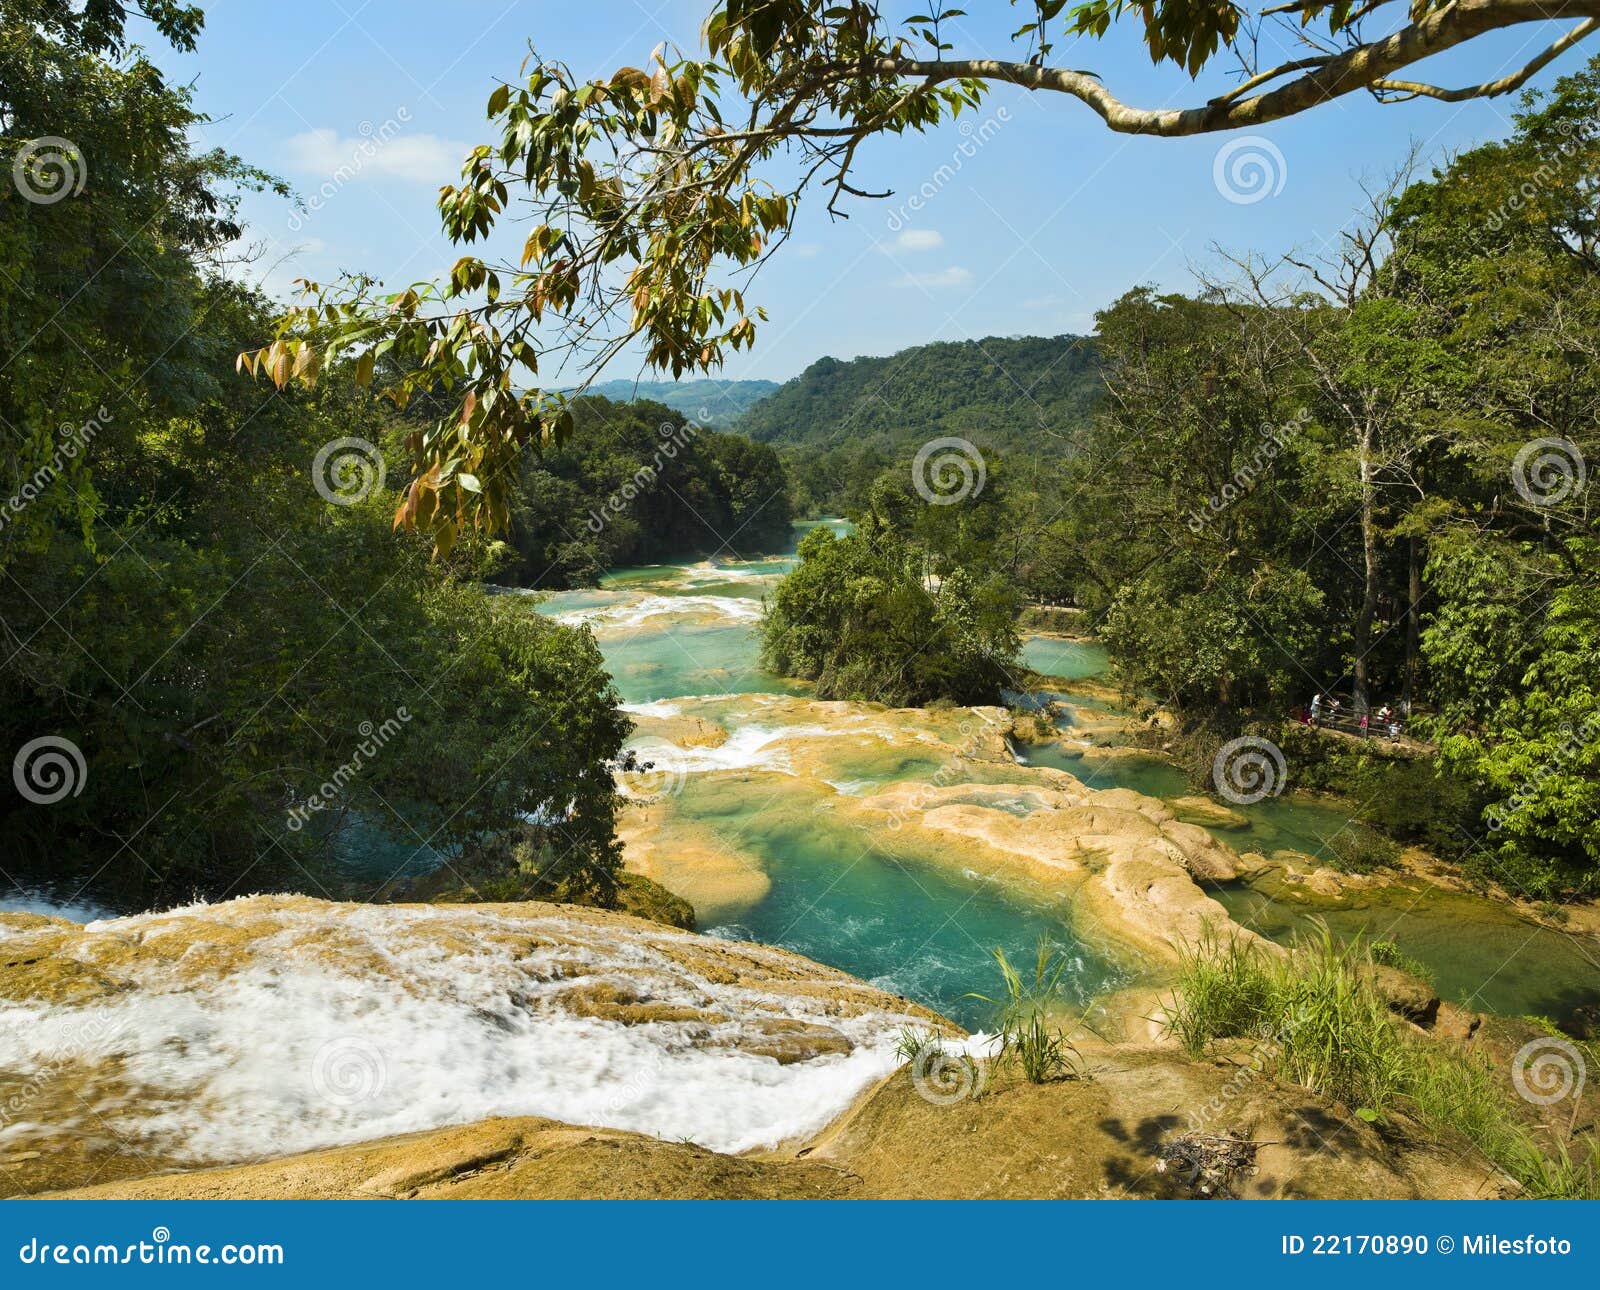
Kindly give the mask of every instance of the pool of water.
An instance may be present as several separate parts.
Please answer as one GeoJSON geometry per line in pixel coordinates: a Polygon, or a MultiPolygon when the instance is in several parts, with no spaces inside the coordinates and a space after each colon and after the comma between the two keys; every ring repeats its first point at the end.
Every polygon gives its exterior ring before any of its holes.
{"type": "Polygon", "coordinates": [[[741,842],[759,856],[772,884],[769,895],[732,924],[711,931],[789,948],[929,1006],[972,1030],[993,1026],[996,1007],[972,993],[999,995],[1002,982],[992,954],[999,947],[1023,971],[1029,970],[1039,940],[1044,937],[1068,956],[1067,991],[1070,1004],[1087,1005],[1098,993],[1126,978],[1073,935],[1068,905],[1029,900],[988,878],[898,857],[855,836],[845,838],[824,828],[796,829],[753,821],[741,842]]]}
{"type": "Polygon", "coordinates": [[[1105,674],[1109,667],[1109,659],[1104,647],[1096,643],[1072,641],[1044,636],[1031,636],[1024,639],[1022,657],[1028,667],[1041,674],[1069,680],[1087,679],[1105,674]]]}
{"type": "MultiPolygon", "coordinates": [[[[724,917],[720,933],[781,945],[914,999],[974,1028],[992,1023],[993,1009],[970,993],[993,993],[1000,983],[991,952],[1000,947],[1015,961],[1029,961],[1041,935],[1059,945],[1070,960],[1068,994],[1080,1004],[1126,978],[1073,933],[1069,906],[1031,888],[896,851],[893,838],[840,827],[819,810],[815,790],[858,795],[905,783],[930,784],[949,769],[948,749],[932,743],[925,751],[864,736],[829,740],[823,785],[712,783],[692,773],[670,808],[728,848],[753,858],[771,882],[763,899],[724,917]]],[[[769,675],[759,667],[756,629],[761,599],[794,564],[792,553],[753,562],[702,561],[616,571],[599,587],[544,597],[539,612],[591,625],[625,702],[638,706],[672,699],[673,712],[705,716],[737,733],[742,723],[782,727],[784,719],[731,695],[804,695],[810,687],[769,675]]],[[[1565,1017],[1579,1003],[1600,1001],[1600,946],[1527,923],[1497,902],[1416,884],[1327,901],[1286,886],[1276,868],[1253,887],[1241,881],[1212,891],[1235,920],[1285,943],[1323,917],[1337,934],[1391,940],[1423,965],[1445,998],[1485,1011],[1565,1017]]],[[[1016,748],[1021,762],[1064,770],[1093,788],[1122,788],[1167,801],[1195,794],[1182,771],[1156,755],[1110,749],[1121,740],[1104,722],[1121,710],[1100,691],[1074,691],[1074,683],[1104,674],[1107,656],[1098,645],[1033,636],[1023,643],[1029,667],[1060,682],[1041,697],[1066,703],[1059,741],[1016,748]]],[[[1246,826],[1211,831],[1238,852],[1295,852],[1326,860],[1329,840],[1350,824],[1348,814],[1326,803],[1283,796],[1236,808],[1246,826]]],[[[388,876],[402,859],[413,872],[438,861],[373,834],[350,857],[352,872],[388,876]]],[[[1014,794],[982,803],[1020,816],[1031,811],[1027,770],[972,763],[962,773],[975,781],[1016,785],[1014,794]]]]}
{"type": "Polygon", "coordinates": [[[1402,952],[1421,963],[1441,997],[1473,1009],[1509,1015],[1537,1015],[1561,1021],[1580,1005],[1600,1002],[1600,947],[1592,937],[1581,938],[1525,921],[1510,910],[1489,901],[1420,885],[1383,889],[1334,901],[1314,899],[1303,906],[1240,883],[1217,886],[1212,893],[1235,920],[1283,942],[1314,931],[1316,920],[1324,920],[1336,935],[1394,942],[1402,952]]]}
{"type": "MultiPolygon", "coordinates": [[[[1600,939],[1569,934],[1529,922],[1499,902],[1418,882],[1355,893],[1336,900],[1310,897],[1285,886],[1276,872],[1271,879],[1217,885],[1210,891],[1234,920],[1284,944],[1312,931],[1320,918],[1339,936],[1393,941],[1403,953],[1420,963],[1442,997],[1480,1011],[1565,1019],[1577,1005],[1600,1003],[1600,939]]],[[[1208,830],[1239,853],[1295,852],[1325,862],[1334,855],[1328,841],[1352,825],[1349,813],[1334,805],[1286,795],[1232,808],[1247,821],[1247,827],[1208,830]]],[[[1073,741],[1075,722],[1070,714],[1060,724],[1065,739],[1019,750],[1028,762],[1064,770],[1094,788],[1125,788],[1167,801],[1195,793],[1182,771],[1155,755],[1109,752],[1073,741]]],[[[1097,695],[1075,695],[1067,683],[1060,697],[1086,714],[1099,715],[1116,708],[1097,695]]],[[[1085,655],[1065,654],[1061,661],[1074,672],[1063,681],[1085,678],[1085,655]]]]}
{"type": "MultiPolygon", "coordinates": [[[[1038,940],[1045,936],[1069,958],[1068,1002],[1084,1003],[1121,978],[1110,962],[1075,937],[1067,905],[1023,888],[906,855],[819,815],[809,789],[764,786],[759,793],[692,775],[670,804],[675,817],[709,830],[725,846],[755,860],[770,881],[766,896],[710,930],[783,946],[909,997],[973,1028],[992,1023],[995,1009],[970,993],[998,993],[1001,982],[992,952],[1000,947],[1015,961],[1031,963],[1038,940]]],[[[709,561],[623,570],[607,575],[599,588],[549,595],[538,608],[562,621],[590,625],[625,702],[638,706],[673,699],[672,712],[729,722],[727,695],[804,695],[810,687],[773,676],[760,669],[757,630],[760,600],[794,564],[793,554],[754,561],[709,561]]],[[[896,749],[867,737],[830,742],[826,781],[834,791],[861,792],[905,782],[928,783],[948,764],[948,749],[896,749]]],[[[1050,641],[1064,650],[1039,656],[1061,665],[1072,656],[1077,675],[1089,675],[1105,666],[1099,647],[1050,641]]],[[[847,533],[843,520],[797,525],[796,541],[818,523],[847,533]]]]}

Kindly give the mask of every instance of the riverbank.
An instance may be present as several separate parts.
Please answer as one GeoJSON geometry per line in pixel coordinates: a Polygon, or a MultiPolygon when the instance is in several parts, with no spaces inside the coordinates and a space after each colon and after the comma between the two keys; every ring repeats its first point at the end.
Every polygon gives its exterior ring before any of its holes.
{"type": "Polygon", "coordinates": [[[923,1096],[909,1069],[885,1077],[845,1118],[794,1152],[735,1156],[623,1132],[529,1119],[501,1119],[239,1167],[102,1184],[63,1194],[87,1198],[506,1199],[718,1198],[723,1199],[1174,1199],[1203,1194],[1163,1159],[1161,1148],[1182,1123],[1172,1108],[1216,1106],[1233,1123],[1250,1123],[1258,1142],[1252,1167],[1235,1180],[1241,1199],[1484,1199],[1506,1194],[1507,1180],[1463,1144],[1405,1132],[1382,1133],[1313,1095],[1238,1075],[1239,1068],[1187,1062],[1154,1047],[1084,1048],[1087,1079],[1037,1086],[1003,1073],[987,1076],[981,1095],[940,1103],[923,1096]]]}
{"type": "Polygon", "coordinates": [[[1018,753],[1030,763],[1062,769],[1095,787],[1127,787],[1160,799],[1181,818],[1198,822],[1240,854],[1238,879],[1204,885],[1235,921],[1283,944],[1313,932],[1324,922],[1340,934],[1390,943],[1396,953],[1418,965],[1445,997],[1464,1007],[1514,1016],[1539,1016],[1583,1039],[1592,1035],[1600,1009],[1600,902],[1554,906],[1528,898],[1439,859],[1418,845],[1396,845],[1379,868],[1355,873],[1342,866],[1338,841],[1362,828],[1363,803],[1327,791],[1295,787],[1301,775],[1317,779],[1301,761],[1299,744],[1285,740],[1283,768],[1262,800],[1237,805],[1195,794],[1185,773],[1160,752],[1171,723],[1160,711],[1133,713],[1094,668],[1104,655],[1096,646],[1052,646],[1063,675],[1042,680],[1048,701],[1038,712],[1017,722],[1018,753]]]}
{"type": "Polygon", "coordinates": [[[1464,1143],[1393,1123],[1379,1130],[1319,1095],[1263,1079],[1247,1046],[1195,1062],[1164,1038],[1115,1043],[1075,1027],[1072,1078],[1034,1085],[943,1018],[833,970],[781,951],[682,932],[620,915],[546,905],[340,906],[301,897],[259,897],[83,926],[32,914],[0,917],[0,1025],[32,1044],[33,1075],[0,1077],[9,1117],[0,1138],[0,1169],[8,1194],[149,1198],[917,1197],[1157,1197],[1195,1194],[1190,1182],[1163,1167],[1169,1145],[1185,1133],[1248,1125],[1254,1164],[1237,1182],[1252,1197],[1462,1197],[1503,1195],[1508,1182],[1464,1143]],[[944,1038],[908,1066],[894,1047],[904,1029],[944,1038]]]}

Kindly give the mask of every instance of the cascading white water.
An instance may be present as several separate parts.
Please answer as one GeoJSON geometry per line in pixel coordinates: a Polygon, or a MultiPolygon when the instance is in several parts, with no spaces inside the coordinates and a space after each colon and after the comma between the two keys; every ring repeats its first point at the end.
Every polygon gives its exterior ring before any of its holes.
{"type": "MultiPolygon", "coordinates": [[[[281,1154],[501,1115],[527,1115],[636,1131],[735,1153],[814,1133],[839,1114],[861,1090],[894,1068],[896,1030],[919,1021],[891,998],[845,976],[763,947],[733,944],[613,918],[479,909],[331,905],[299,899],[257,899],[94,923],[52,949],[127,985],[76,1003],[0,1005],[0,1068],[72,1080],[86,1120],[77,1127],[18,1113],[0,1131],[6,1150],[47,1142],[55,1133],[104,1129],[173,1158],[202,1163],[281,1154]],[[622,1021],[591,1005],[596,993],[639,1006],[622,1021]],[[779,1060],[769,1052],[797,1031],[803,1044],[779,1060]]],[[[5,944],[60,934],[10,929],[5,944]]]]}

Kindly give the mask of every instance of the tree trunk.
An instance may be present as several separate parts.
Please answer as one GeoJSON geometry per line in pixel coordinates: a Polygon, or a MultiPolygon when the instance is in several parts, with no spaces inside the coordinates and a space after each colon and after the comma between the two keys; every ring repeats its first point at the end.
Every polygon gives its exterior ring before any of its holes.
{"type": "Polygon", "coordinates": [[[1404,710],[1408,711],[1413,700],[1419,654],[1420,628],[1420,603],[1423,594],[1422,569],[1418,539],[1414,536],[1409,539],[1408,560],[1408,591],[1407,622],[1402,699],[1404,710]]]}
{"type": "Polygon", "coordinates": [[[1354,627],[1354,681],[1353,710],[1357,715],[1369,709],[1368,651],[1370,647],[1379,594],[1379,562],[1376,533],[1374,471],[1372,459],[1373,430],[1370,422],[1362,428],[1359,444],[1361,528],[1364,568],[1363,597],[1354,627]]]}

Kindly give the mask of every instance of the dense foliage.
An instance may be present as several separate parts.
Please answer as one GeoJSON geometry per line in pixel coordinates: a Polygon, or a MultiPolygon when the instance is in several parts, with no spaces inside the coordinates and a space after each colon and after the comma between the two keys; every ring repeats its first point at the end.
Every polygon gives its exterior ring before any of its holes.
{"type": "Polygon", "coordinates": [[[1104,390],[1093,410],[1067,401],[1060,419],[970,435],[982,461],[959,506],[919,493],[914,443],[974,425],[971,373],[940,382],[944,346],[876,362],[909,403],[881,407],[847,368],[824,363],[756,409],[744,423],[763,434],[842,446],[791,460],[802,505],[832,505],[902,543],[932,576],[958,570],[982,586],[996,579],[1033,600],[1075,602],[1104,640],[1129,691],[1155,697],[1182,713],[1198,763],[1209,767],[1216,742],[1251,728],[1284,746],[1295,782],[1349,791],[1391,836],[1423,842],[1477,874],[1541,899],[1593,889],[1600,878],[1600,523],[1593,479],[1600,451],[1600,235],[1591,200],[1600,178],[1600,70],[1562,79],[1548,100],[1527,98],[1509,139],[1470,151],[1419,183],[1403,176],[1350,224],[1345,243],[1325,262],[1237,260],[1232,280],[1207,281],[1194,297],[1136,288],[1101,313],[1088,367],[1062,393],[1104,390]],[[1342,696],[1349,712],[1404,707],[1407,731],[1438,751],[1400,764],[1371,750],[1337,757],[1287,719],[1319,692],[1342,696]]]}
{"type": "Polygon", "coordinates": [[[1439,744],[1436,793],[1461,811],[1447,829],[1428,823],[1434,845],[1519,892],[1545,897],[1593,887],[1600,870],[1600,515],[1591,475],[1600,459],[1600,248],[1591,198],[1600,175],[1600,71],[1562,79],[1549,101],[1527,98],[1509,139],[1467,152],[1433,175],[1382,197],[1330,266],[1306,265],[1312,281],[1278,287],[1256,260],[1240,261],[1241,282],[1214,284],[1197,300],[1134,292],[1101,315],[1098,339],[1111,398],[1068,455],[1069,541],[1062,548],[1079,601],[1095,612],[1126,680],[1210,722],[1275,721],[1319,691],[1344,694],[1357,712],[1383,703],[1415,705],[1411,730],[1439,744]]]}
{"type": "MultiPolygon", "coordinates": [[[[189,97],[121,41],[120,6],[73,7],[31,0],[0,25],[0,171],[9,179],[0,208],[0,324],[8,340],[0,410],[5,499],[0,499],[0,744],[9,769],[0,819],[7,840],[5,876],[133,906],[273,888],[368,894],[393,872],[489,839],[529,815],[543,823],[545,886],[605,894],[617,863],[610,767],[628,730],[592,639],[486,597],[470,583],[472,551],[442,562],[420,538],[391,533],[392,491],[324,495],[312,463],[326,444],[345,437],[396,442],[406,429],[364,393],[280,394],[237,377],[233,355],[271,322],[268,303],[225,278],[219,258],[237,237],[230,193],[273,180],[229,157],[188,153],[189,97]],[[378,865],[359,886],[346,867],[355,836],[378,839],[378,865]],[[78,147],[57,154],[57,190],[32,139],[68,133],[78,147]],[[19,154],[24,182],[8,183],[19,154]]],[[[149,6],[181,43],[198,30],[198,14],[167,4],[149,6]]]]}
{"type": "Polygon", "coordinates": [[[780,674],[815,680],[818,698],[883,702],[896,707],[945,700],[963,704],[994,704],[1016,673],[1015,597],[1003,584],[978,581],[958,567],[941,579],[931,573],[925,553],[869,519],[856,533],[840,538],[824,527],[814,530],[799,545],[800,562],[771,595],[762,624],[764,666],[780,674]]]}
{"type": "Polygon", "coordinates": [[[1085,422],[1103,391],[1091,344],[1078,337],[1001,338],[923,345],[892,355],[851,360],[820,359],[749,411],[736,427],[742,434],[783,446],[795,469],[797,505],[804,514],[823,515],[859,511],[865,503],[868,489],[880,472],[931,438],[952,436],[966,439],[986,454],[1016,454],[1035,468],[1063,449],[1066,433],[1085,422]]]}
{"type": "Polygon", "coordinates": [[[525,459],[512,515],[511,539],[520,556],[520,566],[502,575],[542,589],[592,585],[606,569],[690,555],[752,556],[783,548],[790,535],[791,508],[789,480],[775,450],[736,435],[709,430],[658,403],[618,404],[588,396],[572,404],[578,433],[563,448],[525,459]]]}

